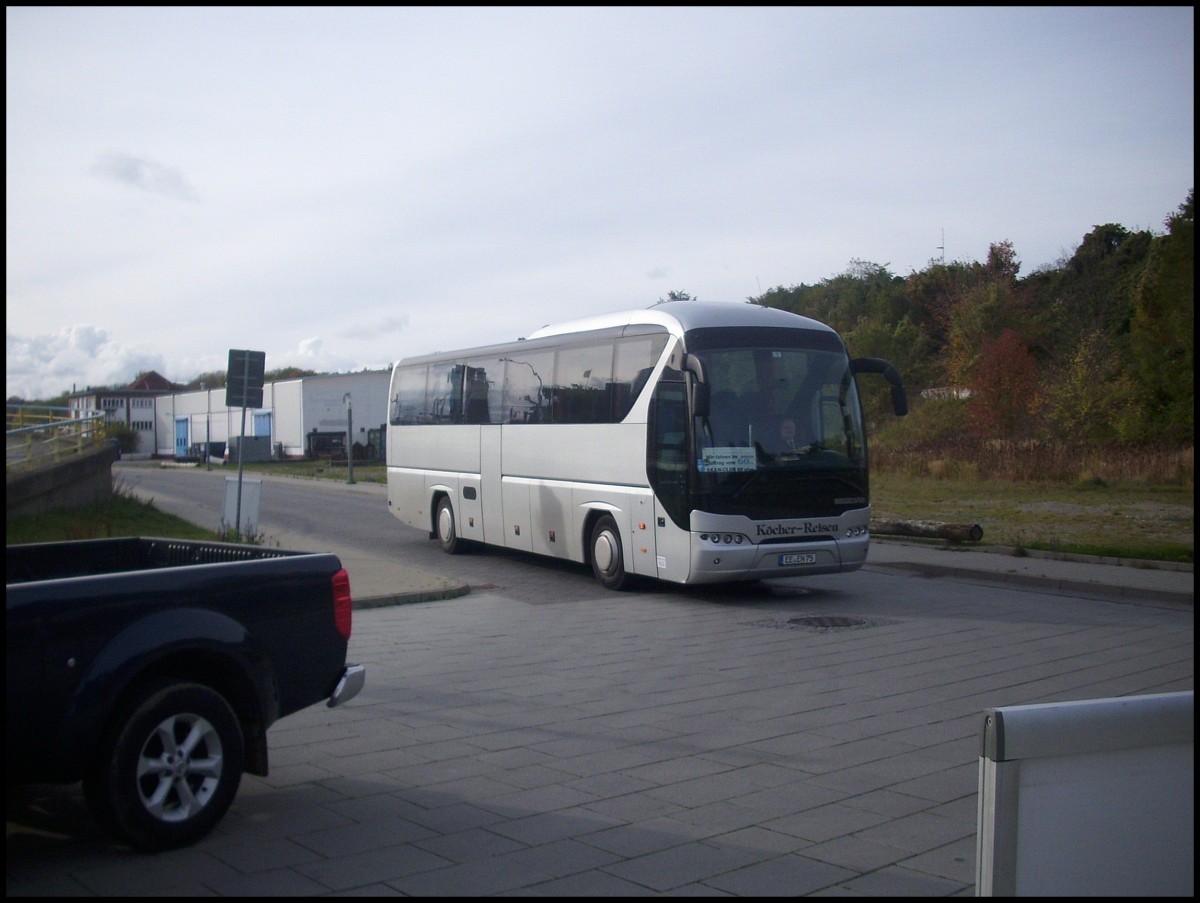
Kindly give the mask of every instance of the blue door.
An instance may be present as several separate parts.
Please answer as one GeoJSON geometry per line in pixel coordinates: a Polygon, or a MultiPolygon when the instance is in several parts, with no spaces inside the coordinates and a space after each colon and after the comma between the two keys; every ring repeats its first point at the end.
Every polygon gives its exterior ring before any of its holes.
{"type": "Polygon", "coordinates": [[[175,421],[175,454],[177,458],[186,458],[189,453],[189,418],[177,418],[175,421]]]}

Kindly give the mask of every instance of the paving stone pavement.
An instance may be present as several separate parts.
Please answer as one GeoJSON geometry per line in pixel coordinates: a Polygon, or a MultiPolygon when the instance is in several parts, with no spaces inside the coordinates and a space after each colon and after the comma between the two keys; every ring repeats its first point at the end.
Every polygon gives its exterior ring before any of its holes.
{"type": "Polygon", "coordinates": [[[111,843],[90,824],[78,788],[31,787],[9,803],[6,885],[8,895],[797,896],[938,896],[974,894],[980,713],[987,707],[1189,690],[1194,682],[1194,622],[1190,572],[1171,585],[1123,588],[1090,573],[1014,573],[1009,562],[993,562],[992,574],[966,567],[963,558],[935,573],[917,551],[873,552],[872,562],[847,585],[845,574],[738,591],[606,593],[582,601],[529,603],[502,594],[437,583],[422,573],[381,574],[369,560],[347,552],[356,597],[374,602],[356,611],[350,659],[368,664],[367,685],[358,698],[338,710],[316,706],[281,721],[270,731],[271,775],[247,777],[229,814],[209,837],[191,848],[147,857],[111,843]],[[894,582],[915,569],[928,578],[917,601],[897,603],[894,582]]]}

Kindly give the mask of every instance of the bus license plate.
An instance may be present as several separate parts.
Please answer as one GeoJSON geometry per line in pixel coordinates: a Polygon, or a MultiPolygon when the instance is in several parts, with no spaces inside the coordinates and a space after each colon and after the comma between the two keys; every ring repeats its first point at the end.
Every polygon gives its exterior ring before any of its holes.
{"type": "Polygon", "coordinates": [[[779,560],[779,566],[788,566],[814,564],[818,561],[815,553],[791,553],[789,554],[781,554],[779,560]]]}

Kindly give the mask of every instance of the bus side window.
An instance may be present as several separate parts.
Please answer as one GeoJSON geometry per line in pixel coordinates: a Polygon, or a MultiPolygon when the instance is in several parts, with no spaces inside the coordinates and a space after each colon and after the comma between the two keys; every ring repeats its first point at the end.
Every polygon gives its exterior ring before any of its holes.
{"type": "Polygon", "coordinates": [[[531,351],[518,357],[507,357],[502,359],[505,363],[503,397],[503,409],[507,411],[507,423],[550,423],[550,406],[555,353],[552,349],[531,351]]]}
{"type": "Polygon", "coordinates": [[[613,405],[609,418],[610,422],[617,423],[624,420],[644,388],[667,343],[667,336],[663,334],[626,337],[617,341],[613,373],[614,390],[612,394],[613,405]]]}
{"type": "Polygon", "coordinates": [[[489,406],[489,384],[486,368],[469,364],[466,369],[465,412],[465,422],[469,424],[486,424],[492,422],[489,406]]]}
{"type": "Polygon", "coordinates": [[[426,422],[426,394],[427,366],[420,365],[398,369],[394,378],[391,423],[398,425],[426,422]]]}
{"type": "Polygon", "coordinates": [[[433,364],[430,369],[431,377],[429,384],[430,391],[429,404],[429,421],[435,423],[452,423],[461,422],[462,412],[463,374],[465,367],[460,364],[445,362],[433,364]]]}

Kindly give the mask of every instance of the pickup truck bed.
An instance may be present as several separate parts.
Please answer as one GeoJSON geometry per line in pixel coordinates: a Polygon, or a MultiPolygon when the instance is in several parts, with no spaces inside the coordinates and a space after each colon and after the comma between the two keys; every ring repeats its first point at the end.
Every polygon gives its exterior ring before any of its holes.
{"type": "Polygon", "coordinates": [[[150,538],[125,538],[6,547],[7,767],[10,782],[82,782],[95,815],[130,843],[144,849],[162,849],[192,842],[216,825],[232,801],[243,770],[265,776],[268,766],[266,731],[276,720],[322,700],[333,706],[350,698],[363,686],[363,668],[345,664],[351,625],[350,581],[336,554],[285,551],[237,544],[150,538]]]}

